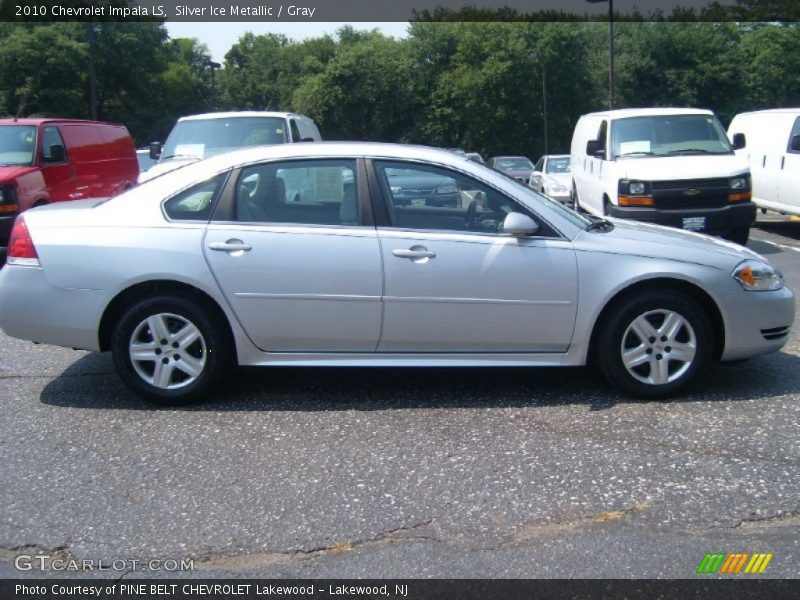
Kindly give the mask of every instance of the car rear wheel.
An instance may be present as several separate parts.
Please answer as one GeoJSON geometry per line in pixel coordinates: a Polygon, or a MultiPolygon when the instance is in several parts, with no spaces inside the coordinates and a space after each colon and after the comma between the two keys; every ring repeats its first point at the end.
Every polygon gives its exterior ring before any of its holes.
{"type": "Polygon", "coordinates": [[[112,353],[115,366],[121,378],[134,392],[158,404],[186,404],[204,399],[225,374],[230,364],[231,351],[230,344],[222,326],[209,310],[201,303],[190,302],[181,297],[163,296],[142,301],[130,307],[118,322],[112,334],[112,353]]]}
{"type": "Polygon", "coordinates": [[[601,331],[597,348],[599,363],[606,378],[623,392],[644,399],[664,398],[677,393],[689,385],[703,366],[709,362],[712,352],[711,325],[705,312],[691,297],[677,292],[648,292],[640,297],[630,298],[618,306],[601,331]]]}

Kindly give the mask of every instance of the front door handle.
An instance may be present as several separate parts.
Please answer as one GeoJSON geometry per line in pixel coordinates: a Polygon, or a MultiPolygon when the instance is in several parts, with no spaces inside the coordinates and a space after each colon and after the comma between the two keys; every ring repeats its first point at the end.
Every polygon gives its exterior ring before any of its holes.
{"type": "Polygon", "coordinates": [[[249,251],[252,249],[251,245],[245,243],[237,239],[232,239],[225,242],[213,242],[209,243],[209,248],[216,251],[237,252],[242,252],[249,251]]]}
{"type": "Polygon", "coordinates": [[[431,259],[436,257],[436,253],[423,248],[413,247],[410,249],[396,249],[392,252],[394,256],[401,258],[405,258],[413,260],[431,259]]]}

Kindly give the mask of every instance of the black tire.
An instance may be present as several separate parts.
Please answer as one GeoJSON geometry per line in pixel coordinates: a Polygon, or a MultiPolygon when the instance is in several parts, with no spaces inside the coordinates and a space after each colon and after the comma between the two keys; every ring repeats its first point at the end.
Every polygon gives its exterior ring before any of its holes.
{"type": "Polygon", "coordinates": [[[205,399],[226,374],[232,363],[233,351],[231,342],[224,326],[205,302],[198,302],[175,296],[166,295],[139,301],[127,309],[116,324],[112,333],[111,348],[115,368],[125,384],[137,394],[158,405],[180,405],[194,403],[205,399]],[[134,340],[148,353],[147,344],[154,345],[153,355],[157,360],[134,361],[131,356],[134,340]],[[147,322],[150,317],[158,320],[151,322],[164,328],[166,340],[156,340],[147,322]],[[199,332],[199,337],[181,347],[180,333],[185,336],[199,332]],[[156,368],[163,377],[160,385],[156,385],[156,368]],[[184,369],[190,366],[198,375],[190,375],[184,369]],[[163,369],[158,365],[159,361],[169,369],[163,369]]]}
{"type": "Polygon", "coordinates": [[[644,399],[658,399],[675,395],[690,385],[698,373],[711,359],[713,347],[710,319],[700,305],[689,296],[679,292],[665,290],[646,292],[638,296],[627,298],[618,304],[601,324],[596,351],[596,358],[606,379],[625,394],[644,399]],[[646,331],[670,334],[666,316],[677,315],[688,328],[673,316],[671,323],[679,325],[665,342],[660,334],[645,340],[635,330],[637,326],[646,331]],[[672,360],[669,356],[689,356],[694,348],[691,360],[672,360]],[[623,359],[623,352],[627,353],[630,369],[623,359]],[[633,363],[638,360],[646,361],[639,365],[633,363]],[[646,328],[648,323],[652,330],[646,328]]]}
{"type": "Polygon", "coordinates": [[[572,209],[576,212],[583,212],[580,206],[578,195],[575,182],[573,180],[572,184],[571,195],[572,205],[572,209]]]}
{"type": "Polygon", "coordinates": [[[750,231],[749,227],[733,228],[725,235],[723,237],[729,240],[742,246],[746,246],[749,239],[749,235],[750,231]]]}

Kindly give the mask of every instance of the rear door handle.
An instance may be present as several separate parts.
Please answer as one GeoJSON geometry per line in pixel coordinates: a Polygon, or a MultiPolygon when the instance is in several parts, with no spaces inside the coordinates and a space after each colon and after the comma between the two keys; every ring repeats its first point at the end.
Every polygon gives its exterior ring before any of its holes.
{"type": "Polygon", "coordinates": [[[233,239],[225,242],[213,242],[209,243],[209,248],[216,251],[239,252],[249,251],[252,249],[251,245],[245,243],[240,240],[233,239]]]}
{"type": "Polygon", "coordinates": [[[422,249],[396,249],[392,252],[395,257],[404,258],[415,260],[424,259],[431,259],[436,257],[436,253],[434,252],[422,249]]]}

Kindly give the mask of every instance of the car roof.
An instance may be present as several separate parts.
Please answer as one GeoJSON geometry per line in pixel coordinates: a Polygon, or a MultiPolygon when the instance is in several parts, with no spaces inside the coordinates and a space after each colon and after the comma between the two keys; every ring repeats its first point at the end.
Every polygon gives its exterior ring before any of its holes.
{"type": "Polygon", "coordinates": [[[527,157],[522,155],[503,155],[499,156],[495,156],[491,158],[495,160],[500,159],[524,159],[529,161],[531,160],[527,157]]]}
{"type": "Polygon", "coordinates": [[[290,116],[302,117],[304,115],[299,115],[295,113],[274,111],[229,111],[225,112],[216,112],[192,115],[180,117],[177,121],[207,120],[229,118],[256,118],[263,117],[286,118],[290,116]]]}
{"type": "Polygon", "coordinates": [[[545,158],[549,159],[552,158],[569,158],[572,156],[568,154],[551,154],[549,155],[545,155],[545,158]]]}
{"type": "Polygon", "coordinates": [[[284,159],[356,157],[365,156],[390,159],[415,159],[457,166],[461,166],[470,161],[464,156],[442,149],[425,146],[370,142],[308,142],[262,146],[231,151],[203,160],[209,169],[223,169],[245,164],[274,159],[284,159]]]}
{"type": "Polygon", "coordinates": [[[48,118],[18,118],[16,119],[11,118],[7,119],[0,119],[0,125],[39,125],[47,123],[70,124],[70,123],[79,124],[96,124],[116,126],[122,126],[122,124],[109,122],[95,121],[80,119],[48,118]]]}
{"type": "Polygon", "coordinates": [[[590,113],[583,116],[595,116],[613,119],[617,119],[633,117],[660,116],[694,114],[713,115],[712,111],[706,109],[686,108],[666,108],[661,107],[657,108],[644,108],[622,109],[590,113]]]}

